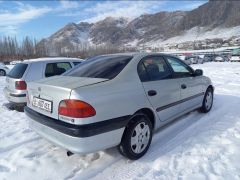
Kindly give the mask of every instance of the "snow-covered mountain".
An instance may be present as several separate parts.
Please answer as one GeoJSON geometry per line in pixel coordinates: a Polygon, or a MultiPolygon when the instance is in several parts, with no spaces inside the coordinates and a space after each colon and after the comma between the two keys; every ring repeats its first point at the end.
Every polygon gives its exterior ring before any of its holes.
{"type": "Polygon", "coordinates": [[[240,31],[240,1],[225,0],[219,1],[210,0],[210,1],[199,7],[191,11],[160,12],[155,14],[145,14],[131,20],[122,17],[118,18],[108,17],[105,19],[91,24],[86,22],[82,22],[78,24],[70,23],[48,38],[42,40],[41,43],[45,43],[49,49],[59,47],[63,48],[66,50],[85,45],[98,45],[109,44],[121,47],[124,46],[131,46],[135,47],[146,46],[151,47],[176,46],[176,44],[188,44],[188,46],[193,45],[193,42],[197,42],[204,46],[210,40],[216,41],[222,45],[231,45],[239,43],[240,31]]]}

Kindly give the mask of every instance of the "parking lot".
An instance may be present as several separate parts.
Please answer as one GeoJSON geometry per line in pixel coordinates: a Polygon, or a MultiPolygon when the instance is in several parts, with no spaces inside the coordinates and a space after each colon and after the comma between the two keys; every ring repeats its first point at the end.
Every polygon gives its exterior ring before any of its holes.
{"type": "MultiPolygon", "coordinates": [[[[85,179],[89,178],[98,179],[126,179],[131,177],[133,179],[139,178],[148,179],[174,179],[177,177],[184,179],[210,178],[223,179],[240,179],[240,172],[239,163],[240,157],[240,113],[239,109],[240,99],[240,63],[216,63],[215,62],[193,65],[193,68],[199,68],[204,70],[204,74],[211,78],[215,87],[214,105],[212,111],[208,114],[201,114],[195,111],[174,122],[171,126],[161,129],[153,138],[153,142],[148,152],[144,157],[137,161],[131,161],[124,158],[114,148],[83,156],[75,155],[67,158],[66,151],[53,145],[40,137],[36,133],[29,129],[25,113],[7,109],[7,101],[2,92],[0,96],[0,114],[1,112],[0,125],[1,129],[0,134],[1,143],[0,150],[0,179],[27,179],[31,178],[38,179],[85,179]]],[[[5,85],[5,78],[0,76],[0,91],[2,91],[5,85]]]]}

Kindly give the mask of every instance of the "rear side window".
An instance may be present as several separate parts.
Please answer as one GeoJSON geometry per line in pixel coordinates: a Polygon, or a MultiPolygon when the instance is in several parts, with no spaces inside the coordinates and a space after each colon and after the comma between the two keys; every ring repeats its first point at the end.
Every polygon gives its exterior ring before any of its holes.
{"type": "Polygon", "coordinates": [[[171,72],[168,67],[168,66],[163,58],[159,56],[155,56],[157,57],[148,57],[142,60],[138,66],[138,73],[141,81],[144,82],[149,81],[153,81],[165,79],[170,77],[171,76],[171,72]]]}
{"type": "Polygon", "coordinates": [[[8,74],[8,77],[18,79],[22,78],[28,66],[28,64],[20,63],[18,64],[16,64],[13,68],[8,74]]]}
{"type": "Polygon", "coordinates": [[[95,78],[112,79],[116,77],[124,68],[132,58],[132,56],[97,56],[99,57],[94,57],[89,59],[84,62],[82,62],[80,66],[78,66],[63,75],[67,76],[84,77],[95,78]]]}
{"type": "Polygon", "coordinates": [[[49,77],[57,75],[61,75],[62,74],[68,70],[72,68],[71,67],[70,63],[66,62],[60,62],[56,63],[49,63],[46,65],[45,76],[45,77],[49,77]]]}

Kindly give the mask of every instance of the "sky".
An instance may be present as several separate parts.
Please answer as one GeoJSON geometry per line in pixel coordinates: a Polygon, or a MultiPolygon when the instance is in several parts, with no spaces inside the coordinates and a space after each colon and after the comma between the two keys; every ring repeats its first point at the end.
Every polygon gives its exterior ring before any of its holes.
{"type": "Polygon", "coordinates": [[[0,0],[0,36],[16,36],[20,40],[26,36],[40,40],[49,36],[70,22],[78,23],[83,21],[93,23],[110,16],[113,17],[123,17],[134,18],[144,14],[150,14],[162,11],[191,10],[207,2],[207,0],[194,0],[190,1],[180,0],[162,0],[154,1],[148,0],[144,1],[138,0],[135,1],[119,0],[110,1],[106,0],[84,0],[74,1],[66,0],[38,1],[34,0],[22,1],[0,0]]]}

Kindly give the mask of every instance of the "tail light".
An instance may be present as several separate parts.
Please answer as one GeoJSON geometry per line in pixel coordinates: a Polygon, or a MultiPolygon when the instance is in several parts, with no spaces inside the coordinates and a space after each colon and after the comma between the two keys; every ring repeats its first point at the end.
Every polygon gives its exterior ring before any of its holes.
{"type": "Polygon", "coordinates": [[[68,100],[64,100],[60,102],[58,110],[59,114],[64,116],[76,118],[83,118],[90,117],[96,115],[96,111],[95,110],[92,106],[85,102],[79,100],[75,100],[69,99],[68,100]]]}
{"type": "Polygon", "coordinates": [[[15,89],[20,90],[26,90],[27,89],[27,85],[25,81],[19,80],[21,81],[16,81],[15,84],[15,89]]]}

